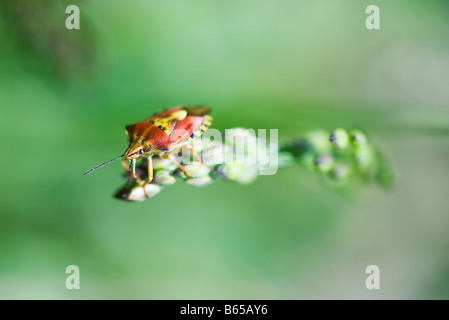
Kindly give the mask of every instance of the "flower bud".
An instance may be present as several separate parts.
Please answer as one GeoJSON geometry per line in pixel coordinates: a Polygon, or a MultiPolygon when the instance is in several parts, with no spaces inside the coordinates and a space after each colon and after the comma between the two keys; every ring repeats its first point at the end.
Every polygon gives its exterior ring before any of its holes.
{"type": "Polygon", "coordinates": [[[331,149],[331,146],[329,142],[329,134],[327,131],[323,130],[313,130],[309,132],[304,136],[305,143],[309,145],[310,145],[318,155],[329,153],[331,149]]]}
{"type": "Polygon", "coordinates": [[[330,139],[333,145],[336,149],[342,150],[346,149],[349,143],[349,136],[346,130],[339,128],[338,128],[331,134],[330,139]]]}
{"type": "Polygon", "coordinates": [[[351,130],[350,133],[350,138],[354,148],[360,148],[365,146],[368,144],[368,140],[366,136],[362,131],[358,130],[351,130]]]}
{"type": "Polygon", "coordinates": [[[318,170],[322,172],[327,172],[332,169],[332,168],[334,164],[334,160],[332,156],[328,154],[326,154],[321,156],[320,156],[315,159],[315,165],[318,170]]]}
{"type": "Polygon", "coordinates": [[[234,181],[238,180],[242,175],[243,172],[245,168],[244,165],[240,164],[225,164],[218,167],[216,172],[221,176],[229,180],[234,181]]]}
{"type": "Polygon", "coordinates": [[[163,169],[164,170],[172,171],[179,167],[170,159],[165,159],[158,157],[153,157],[152,160],[152,164],[153,170],[163,169]]]}
{"type": "Polygon", "coordinates": [[[346,179],[349,175],[350,171],[348,164],[344,163],[339,163],[337,164],[336,164],[332,171],[331,170],[330,175],[333,179],[338,180],[342,180],[346,179]]]}
{"type": "MultiPolygon", "coordinates": [[[[115,194],[115,198],[123,200],[132,201],[142,201],[146,199],[146,196],[142,187],[143,181],[140,183],[135,182],[126,185],[115,194]]],[[[150,183],[145,186],[145,189],[149,198],[153,197],[161,191],[163,187],[154,183],[150,183]]]]}
{"type": "Polygon", "coordinates": [[[239,178],[237,180],[238,183],[245,184],[249,184],[255,181],[259,175],[259,172],[257,167],[255,166],[248,166],[250,167],[245,167],[239,178]]]}
{"type": "Polygon", "coordinates": [[[354,158],[357,165],[362,171],[366,171],[370,168],[372,168],[375,163],[375,154],[373,149],[369,146],[364,146],[362,147],[358,147],[354,152],[354,158]]]}
{"type": "Polygon", "coordinates": [[[187,177],[184,172],[180,171],[179,175],[183,178],[194,178],[206,175],[210,172],[211,169],[207,166],[199,162],[192,162],[192,163],[184,165],[184,167],[187,172],[189,176],[187,177]]]}
{"type": "Polygon", "coordinates": [[[212,141],[202,153],[201,156],[204,163],[210,166],[214,166],[214,165],[223,163],[225,160],[225,152],[232,152],[232,148],[230,146],[222,144],[223,143],[212,141]]]}
{"type": "Polygon", "coordinates": [[[176,178],[172,175],[170,171],[164,170],[157,170],[154,175],[154,177],[152,183],[162,185],[171,185],[175,183],[176,182],[176,178]]]}
{"type": "Polygon", "coordinates": [[[190,178],[186,180],[186,183],[199,187],[201,187],[210,183],[214,180],[213,179],[211,176],[207,175],[205,175],[198,177],[194,178],[190,178]]]}

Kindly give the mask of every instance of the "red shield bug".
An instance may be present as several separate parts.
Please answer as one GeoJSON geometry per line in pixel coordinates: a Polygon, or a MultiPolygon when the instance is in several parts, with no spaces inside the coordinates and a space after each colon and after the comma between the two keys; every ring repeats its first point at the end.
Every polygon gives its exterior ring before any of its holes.
{"type": "Polygon", "coordinates": [[[142,186],[145,191],[145,186],[152,181],[153,177],[152,160],[153,155],[172,160],[187,176],[185,168],[174,158],[173,154],[177,153],[184,147],[190,149],[196,158],[201,162],[203,161],[190,144],[190,140],[199,137],[211,126],[212,118],[209,114],[211,109],[207,107],[187,107],[179,106],[154,114],[141,122],[125,126],[129,141],[129,146],[123,155],[94,167],[83,174],[86,175],[93,171],[118,159],[123,158],[122,163],[127,170],[132,172],[132,176],[136,179],[135,170],[136,159],[143,157],[148,159],[148,179],[142,186]],[[126,164],[126,160],[130,160],[132,169],[126,164]]]}

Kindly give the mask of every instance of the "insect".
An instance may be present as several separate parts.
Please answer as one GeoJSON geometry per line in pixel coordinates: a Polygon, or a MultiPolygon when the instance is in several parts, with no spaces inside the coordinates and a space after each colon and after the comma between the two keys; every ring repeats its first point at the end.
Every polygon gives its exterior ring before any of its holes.
{"type": "Polygon", "coordinates": [[[127,125],[125,129],[129,139],[129,145],[126,151],[118,157],[101,164],[87,171],[82,175],[86,175],[95,170],[119,159],[123,158],[122,163],[126,170],[132,173],[133,179],[141,179],[136,177],[135,170],[136,160],[139,158],[148,158],[148,179],[142,186],[146,195],[145,186],[152,181],[153,177],[152,158],[154,156],[172,160],[187,176],[189,176],[182,164],[177,161],[173,155],[180,151],[183,148],[190,149],[195,157],[202,163],[202,159],[189,143],[193,139],[199,137],[208,129],[212,122],[212,117],[209,115],[210,111],[210,107],[189,107],[179,106],[155,114],[138,123],[127,125]],[[126,163],[126,159],[131,162],[131,169],[126,163]]]}

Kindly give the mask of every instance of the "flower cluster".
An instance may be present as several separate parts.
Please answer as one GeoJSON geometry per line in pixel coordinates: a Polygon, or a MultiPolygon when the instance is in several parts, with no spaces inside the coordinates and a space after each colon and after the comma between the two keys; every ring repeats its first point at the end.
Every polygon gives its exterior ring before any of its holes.
{"type": "Polygon", "coordinates": [[[294,140],[292,144],[287,146],[283,150],[292,154],[303,167],[317,171],[324,175],[330,183],[341,185],[346,185],[349,181],[357,179],[368,182],[375,182],[384,187],[390,187],[393,182],[393,174],[391,169],[386,160],[378,148],[377,149],[362,131],[354,129],[349,131],[339,128],[330,133],[325,130],[314,130],[307,132],[298,138],[294,140]]]}
{"type": "MultiPolygon", "coordinates": [[[[193,146],[196,151],[200,154],[203,164],[198,161],[186,150],[181,150],[183,151],[174,157],[181,163],[189,175],[185,174],[175,163],[168,159],[164,159],[157,156],[153,157],[153,173],[154,177],[151,183],[148,184],[144,187],[149,198],[153,197],[165,187],[173,184],[178,180],[183,180],[188,184],[199,187],[212,183],[215,179],[220,178],[239,183],[244,184],[253,182],[259,176],[259,164],[257,158],[256,150],[257,140],[256,136],[249,131],[241,128],[237,128],[228,130],[223,135],[222,141],[212,141],[208,139],[198,139],[194,141],[193,146]]],[[[116,193],[115,197],[119,199],[134,201],[143,201],[146,197],[144,192],[142,186],[148,175],[147,160],[143,160],[136,168],[136,175],[141,179],[130,179],[130,173],[126,173],[125,176],[128,180],[126,184],[116,193]]]]}
{"type": "MultiPolygon", "coordinates": [[[[240,128],[225,130],[221,140],[198,139],[193,141],[193,147],[201,156],[203,164],[196,160],[191,153],[184,150],[175,156],[178,162],[182,163],[188,174],[187,176],[172,160],[153,157],[153,181],[145,186],[146,195],[150,198],[156,195],[165,187],[182,180],[191,185],[199,187],[212,183],[215,179],[220,178],[237,183],[244,184],[251,183],[259,176],[264,165],[260,161],[260,147],[270,149],[269,143],[261,147],[254,132],[240,128]]],[[[358,130],[347,131],[343,129],[337,129],[331,133],[324,130],[313,130],[305,133],[291,143],[276,150],[277,167],[281,168],[291,166],[297,163],[308,169],[318,171],[327,178],[329,182],[342,185],[347,184],[351,178],[358,177],[370,182],[376,181],[385,187],[392,184],[392,174],[380,153],[367,138],[365,134],[358,130]]],[[[114,196],[119,199],[131,201],[142,201],[147,198],[142,187],[148,175],[147,160],[142,160],[136,168],[136,174],[139,179],[131,179],[130,174],[126,173],[127,182],[114,196]]]]}

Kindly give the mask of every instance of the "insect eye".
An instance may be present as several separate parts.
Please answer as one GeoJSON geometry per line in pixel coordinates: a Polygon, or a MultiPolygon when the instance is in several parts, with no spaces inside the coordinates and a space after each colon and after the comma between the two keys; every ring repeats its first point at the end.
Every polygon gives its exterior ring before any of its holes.
{"type": "Polygon", "coordinates": [[[144,153],[143,149],[140,149],[139,152],[139,154],[143,154],[144,153]]]}

